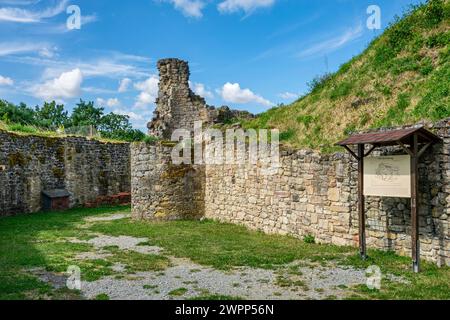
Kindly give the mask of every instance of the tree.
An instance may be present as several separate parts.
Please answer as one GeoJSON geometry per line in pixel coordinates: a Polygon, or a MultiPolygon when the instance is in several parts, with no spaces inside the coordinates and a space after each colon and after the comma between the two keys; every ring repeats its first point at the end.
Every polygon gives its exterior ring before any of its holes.
{"type": "Polygon", "coordinates": [[[70,122],[71,126],[93,126],[97,129],[101,123],[101,120],[104,113],[104,108],[100,107],[95,107],[93,102],[86,102],[81,100],[74,109],[70,118],[70,122]]]}
{"type": "Polygon", "coordinates": [[[103,137],[113,139],[122,140],[131,142],[136,141],[141,141],[145,138],[145,134],[141,131],[136,129],[133,129],[128,116],[124,115],[120,115],[112,113],[110,113],[102,117],[99,129],[100,132],[103,137]]]}
{"type": "Polygon", "coordinates": [[[24,125],[36,125],[35,116],[35,112],[33,109],[29,108],[23,103],[21,103],[17,106],[11,103],[4,100],[0,100],[0,120],[7,122],[16,123],[24,125]]]}
{"type": "Polygon", "coordinates": [[[103,132],[112,132],[122,130],[124,131],[133,129],[132,128],[132,126],[129,121],[129,117],[125,115],[120,115],[112,113],[109,113],[101,118],[100,125],[99,123],[98,129],[103,132]]]}
{"type": "Polygon", "coordinates": [[[41,108],[37,106],[36,109],[36,119],[40,127],[43,127],[51,129],[56,129],[59,127],[64,126],[68,124],[69,117],[68,116],[68,112],[64,110],[64,105],[57,105],[55,101],[49,103],[45,102],[43,107],[41,108]]]}

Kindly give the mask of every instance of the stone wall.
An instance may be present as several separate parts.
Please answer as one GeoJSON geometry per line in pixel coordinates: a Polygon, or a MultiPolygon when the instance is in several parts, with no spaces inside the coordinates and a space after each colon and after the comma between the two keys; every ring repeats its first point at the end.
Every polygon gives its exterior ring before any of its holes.
{"type": "MultiPolygon", "coordinates": [[[[340,245],[358,245],[357,182],[357,164],[352,157],[344,153],[325,155],[310,151],[284,150],[282,154],[282,166],[275,175],[263,175],[259,166],[206,166],[205,217],[244,225],[252,229],[261,230],[268,233],[287,234],[300,238],[306,235],[313,235],[318,242],[340,245]]],[[[450,120],[445,120],[435,125],[434,129],[444,140],[444,144],[434,146],[420,161],[420,239],[422,256],[441,265],[445,264],[450,265],[450,234],[449,230],[450,198],[449,176],[450,172],[450,120]]],[[[410,255],[411,245],[411,224],[409,199],[368,197],[366,201],[367,229],[367,243],[369,247],[396,251],[405,255],[410,255]]],[[[394,148],[388,154],[398,152],[394,148]]]]}
{"type": "MultiPolygon", "coordinates": [[[[357,162],[345,152],[328,155],[308,150],[282,150],[281,166],[275,174],[268,175],[261,165],[226,165],[172,166],[170,155],[172,147],[160,143],[155,145],[143,144],[134,144],[132,148],[132,177],[133,215],[137,218],[166,220],[205,217],[221,221],[235,223],[268,233],[283,234],[300,238],[312,234],[319,243],[358,246],[357,181],[357,162]]],[[[449,177],[450,173],[450,119],[436,124],[433,129],[445,142],[433,147],[420,160],[420,236],[422,256],[441,265],[450,263],[449,203],[450,197],[449,177]]],[[[410,255],[411,245],[411,224],[409,199],[366,197],[367,243],[369,247],[396,251],[401,254],[410,255]]],[[[402,153],[397,148],[384,149],[383,154],[402,153]]]]}
{"type": "Polygon", "coordinates": [[[204,98],[195,94],[190,88],[189,83],[190,72],[188,62],[177,59],[164,59],[158,61],[159,79],[159,90],[154,118],[148,125],[150,135],[163,139],[170,140],[172,132],[176,129],[186,129],[193,132],[195,121],[202,121],[207,126],[216,123],[224,123],[236,118],[251,118],[255,116],[246,111],[231,110],[227,105],[217,109],[212,106],[207,105],[204,98]]]}
{"type": "Polygon", "coordinates": [[[201,97],[193,93],[189,86],[189,78],[190,74],[187,62],[176,59],[164,59],[158,61],[159,79],[159,94],[156,103],[155,117],[148,125],[150,135],[165,139],[170,139],[173,131],[179,128],[185,128],[192,131],[194,127],[194,121],[201,120],[210,125],[213,121],[210,112],[215,109],[207,106],[205,100],[201,97]]]}
{"type": "Polygon", "coordinates": [[[70,193],[70,203],[72,207],[95,201],[96,197],[113,195],[122,192],[130,192],[131,188],[130,177],[130,157],[129,144],[103,143],[78,137],[55,138],[32,136],[23,136],[0,131],[0,215],[6,215],[35,212],[41,210],[41,191],[52,189],[67,189],[70,193]]]}
{"type": "Polygon", "coordinates": [[[171,161],[171,154],[173,145],[162,142],[153,144],[143,143],[135,143],[131,145],[132,213],[134,218],[153,220],[196,219],[204,216],[205,169],[204,166],[187,165],[173,165],[171,161]]]}

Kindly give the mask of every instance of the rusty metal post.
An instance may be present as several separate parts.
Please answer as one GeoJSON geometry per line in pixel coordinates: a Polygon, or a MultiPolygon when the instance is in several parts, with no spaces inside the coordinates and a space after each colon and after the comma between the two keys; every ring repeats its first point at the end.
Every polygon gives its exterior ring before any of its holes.
{"type": "Polygon", "coordinates": [[[411,146],[412,147],[411,166],[411,228],[412,252],[413,268],[413,272],[417,273],[420,272],[420,250],[419,227],[419,204],[418,197],[419,193],[418,186],[418,161],[419,163],[418,154],[418,138],[417,134],[413,134],[411,146]]]}
{"type": "Polygon", "coordinates": [[[367,259],[366,246],[365,223],[366,225],[365,216],[365,212],[364,181],[364,158],[365,144],[358,144],[358,203],[359,225],[359,236],[360,254],[362,259],[367,259]]]}

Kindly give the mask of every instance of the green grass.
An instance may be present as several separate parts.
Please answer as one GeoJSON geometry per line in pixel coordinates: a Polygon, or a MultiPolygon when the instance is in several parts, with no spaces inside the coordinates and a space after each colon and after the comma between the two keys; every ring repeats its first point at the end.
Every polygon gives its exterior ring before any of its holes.
{"type": "Polygon", "coordinates": [[[187,290],[189,289],[183,288],[179,288],[174,290],[173,290],[168,293],[169,296],[182,296],[189,291],[187,290]]]}
{"type": "Polygon", "coordinates": [[[0,300],[9,299],[44,298],[57,294],[52,298],[58,298],[58,293],[48,285],[41,282],[35,277],[23,271],[32,268],[43,268],[48,271],[65,272],[70,265],[77,264],[83,271],[82,276],[88,280],[95,280],[104,275],[111,274],[110,263],[102,260],[90,261],[73,261],[77,253],[92,251],[92,246],[85,244],[65,242],[64,238],[71,237],[80,238],[87,235],[88,231],[77,227],[83,223],[83,218],[94,215],[130,210],[126,207],[114,207],[112,208],[74,209],[66,212],[44,213],[38,213],[31,215],[23,215],[14,217],[0,218],[0,300]]]}
{"type": "Polygon", "coordinates": [[[271,268],[297,260],[309,258],[316,259],[334,258],[340,255],[352,252],[353,248],[333,246],[323,246],[316,244],[307,244],[300,240],[289,237],[272,235],[249,231],[244,227],[231,224],[221,224],[211,221],[198,222],[194,221],[176,221],[160,223],[112,221],[113,222],[97,224],[92,227],[92,231],[116,236],[125,235],[136,237],[148,237],[153,245],[159,246],[167,250],[169,254],[179,257],[187,257],[200,264],[223,270],[228,270],[233,267],[240,266],[245,266],[265,268],[271,268]]]}
{"type": "Polygon", "coordinates": [[[107,294],[103,293],[104,294],[100,294],[95,297],[95,300],[110,300],[110,298],[107,294]]]}
{"type": "MultiPolygon", "coordinates": [[[[0,300],[9,299],[80,299],[79,292],[67,290],[55,290],[24,270],[37,267],[56,272],[65,272],[68,265],[77,264],[81,269],[84,280],[95,280],[107,275],[114,275],[121,278],[138,271],[163,270],[170,264],[165,256],[146,255],[120,250],[116,247],[108,247],[113,256],[91,261],[74,261],[74,255],[94,250],[90,245],[81,243],[71,243],[63,240],[68,237],[89,239],[94,231],[113,236],[123,235],[150,239],[148,244],[160,246],[169,254],[179,257],[189,258],[199,264],[222,270],[228,270],[234,267],[243,266],[281,270],[282,266],[293,261],[300,260],[300,264],[325,266],[331,261],[342,265],[365,269],[371,265],[378,265],[384,274],[388,273],[403,277],[409,283],[400,283],[383,280],[381,290],[369,290],[365,287],[347,288],[354,292],[351,298],[356,299],[450,299],[450,267],[441,268],[429,263],[423,262],[423,272],[417,275],[412,273],[410,258],[398,256],[390,252],[369,250],[369,259],[364,262],[360,259],[355,248],[306,243],[302,240],[284,236],[268,235],[248,230],[244,227],[210,221],[178,221],[154,223],[133,221],[129,219],[93,223],[86,227],[83,218],[110,213],[128,211],[128,207],[111,207],[113,208],[76,209],[58,213],[42,213],[4,218],[0,218],[0,300]],[[127,266],[125,273],[118,274],[111,269],[112,264],[119,262],[127,266]]],[[[291,266],[286,277],[279,277],[279,282],[287,287],[304,287],[299,269],[291,266]]],[[[198,299],[219,300],[222,296],[201,295],[198,299]]],[[[185,294],[180,289],[171,294],[185,294]]]]}

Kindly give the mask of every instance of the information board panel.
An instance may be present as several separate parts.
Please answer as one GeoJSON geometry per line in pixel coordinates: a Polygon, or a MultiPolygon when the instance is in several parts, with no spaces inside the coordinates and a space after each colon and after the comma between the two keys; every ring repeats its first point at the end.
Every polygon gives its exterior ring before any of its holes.
{"type": "Polygon", "coordinates": [[[396,156],[368,157],[364,159],[364,195],[369,196],[396,197],[405,198],[411,197],[411,159],[409,155],[400,155],[396,156]]]}

